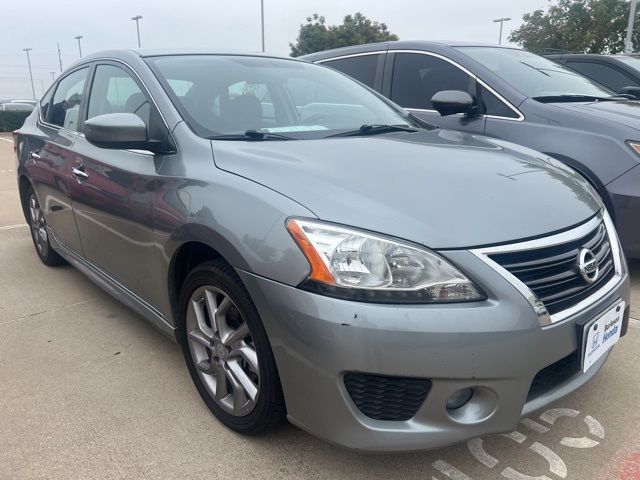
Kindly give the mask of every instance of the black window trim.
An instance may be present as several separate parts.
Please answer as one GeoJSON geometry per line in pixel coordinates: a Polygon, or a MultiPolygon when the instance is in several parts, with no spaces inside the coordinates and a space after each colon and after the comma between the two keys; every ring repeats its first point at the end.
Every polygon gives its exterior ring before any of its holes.
{"type": "MultiPolygon", "coordinates": [[[[351,54],[318,60],[314,62],[320,64],[327,61],[374,54],[383,54],[410,53],[426,55],[441,59],[460,69],[498,98],[502,102],[517,115],[517,118],[508,117],[493,115],[481,115],[481,117],[495,119],[521,122],[525,120],[524,114],[490,86],[476,75],[458,63],[443,55],[434,52],[430,52],[422,50],[408,49],[402,49],[396,50],[391,49],[384,50],[351,54]]],[[[432,113],[438,113],[434,110],[428,109],[405,108],[408,110],[413,111],[432,113]]]]}

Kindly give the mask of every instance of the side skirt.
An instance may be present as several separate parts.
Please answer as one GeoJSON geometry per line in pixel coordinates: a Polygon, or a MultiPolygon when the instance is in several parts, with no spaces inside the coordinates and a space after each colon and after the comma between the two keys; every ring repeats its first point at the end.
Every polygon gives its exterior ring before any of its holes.
{"type": "Polygon", "coordinates": [[[48,226],[47,229],[51,245],[54,249],[59,254],[73,266],[86,276],[97,285],[116,299],[136,312],[152,323],[156,327],[171,339],[177,342],[176,333],[176,328],[169,323],[165,318],[163,314],[96,266],[81,257],[62,243],[48,226]]]}

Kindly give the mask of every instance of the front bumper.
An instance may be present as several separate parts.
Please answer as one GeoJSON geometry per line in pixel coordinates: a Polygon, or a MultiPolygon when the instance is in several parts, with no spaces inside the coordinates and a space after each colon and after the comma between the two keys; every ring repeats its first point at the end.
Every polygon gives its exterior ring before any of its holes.
{"type": "Polygon", "coordinates": [[[315,435],[345,447],[368,451],[411,451],[432,449],[482,435],[513,430],[522,416],[563,396],[587,382],[606,361],[606,355],[584,375],[579,367],[561,382],[539,395],[529,397],[532,381],[538,372],[579,350],[577,323],[593,318],[618,300],[629,301],[629,284],[627,272],[609,294],[585,310],[559,323],[542,328],[531,306],[517,290],[489,266],[467,251],[451,251],[446,256],[484,286],[491,286],[487,301],[462,304],[407,306],[367,304],[334,299],[297,289],[244,272],[239,273],[258,309],[270,340],[280,375],[290,421],[315,435]],[[412,419],[404,421],[375,420],[362,414],[346,391],[343,378],[347,372],[430,379],[433,383],[424,402],[412,419]],[[483,402],[476,410],[485,409],[487,415],[463,415],[453,418],[445,409],[446,399],[460,388],[479,387],[484,394],[475,396],[483,402]]]}

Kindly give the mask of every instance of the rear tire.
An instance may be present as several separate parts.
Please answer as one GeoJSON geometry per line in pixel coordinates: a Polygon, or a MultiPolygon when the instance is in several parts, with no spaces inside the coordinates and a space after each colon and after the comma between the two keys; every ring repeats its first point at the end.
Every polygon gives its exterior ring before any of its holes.
{"type": "Polygon", "coordinates": [[[222,259],[205,262],[189,273],[181,290],[179,303],[180,313],[180,327],[178,334],[186,363],[193,381],[204,402],[215,416],[227,427],[243,434],[256,435],[272,429],[284,423],[286,416],[286,409],[277,369],[269,341],[256,308],[236,272],[222,259]]]}
{"type": "Polygon", "coordinates": [[[25,193],[27,202],[26,209],[31,235],[37,255],[44,264],[48,266],[57,266],[66,263],[65,261],[51,246],[45,218],[33,188],[29,187],[25,193]]]}

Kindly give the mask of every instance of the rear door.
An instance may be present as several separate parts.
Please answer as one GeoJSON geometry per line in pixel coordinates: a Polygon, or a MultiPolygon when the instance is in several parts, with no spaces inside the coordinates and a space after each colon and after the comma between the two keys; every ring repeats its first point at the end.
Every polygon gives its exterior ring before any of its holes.
{"type": "Polygon", "coordinates": [[[39,202],[46,218],[47,224],[64,245],[78,254],[82,252],[78,230],[74,218],[70,193],[72,182],[71,171],[78,157],[75,149],[78,141],[80,112],[85,103],[87,82],[90,66],[82,66],[65,75],[51,92],[45,96],[41,102],[41,108],[37,131],[29,137],[29,157],[27,165],[39,202]]]}
{"type": "Polygon", "coordinates": [[[399,105],[409,110],[417,116],[426,121],[444,128],[462,130],[475,133],[484,133],[485,123],[485,118],[481,115],[471,117],[461,114],[442,117],[433,107],[431,99],[436,93],[445,90],[459,90],[467,92],[478,102],[477,84],[475,77],[454,62],[441,55],[420,51],[404,51],[394,52],[390,51],[387,55],[387,65],[385,69],[385,78],[383,94],[399,105]]]}
{"type": "MultiPolygon", "coordinates": [[[[156,161],[160,160],[150,152],[98,148],[81,136],[77,141],[75,150],[78,154],[73,165],[79,174],[74,180],[72,190],[73,204],[85,258],[140,298],[150,298],[159,281],[156,271],[154,234],[153,230],[154,212],[153,208],[156,186],[156,161]]],[[[159,120],[158,114],[142,84],[128,68],[116,62],[97,62],[89,92],[85,118],[91,118],[102,114],[128,112],[138,115],[147,125],[150,131],[159,120]]]]}

